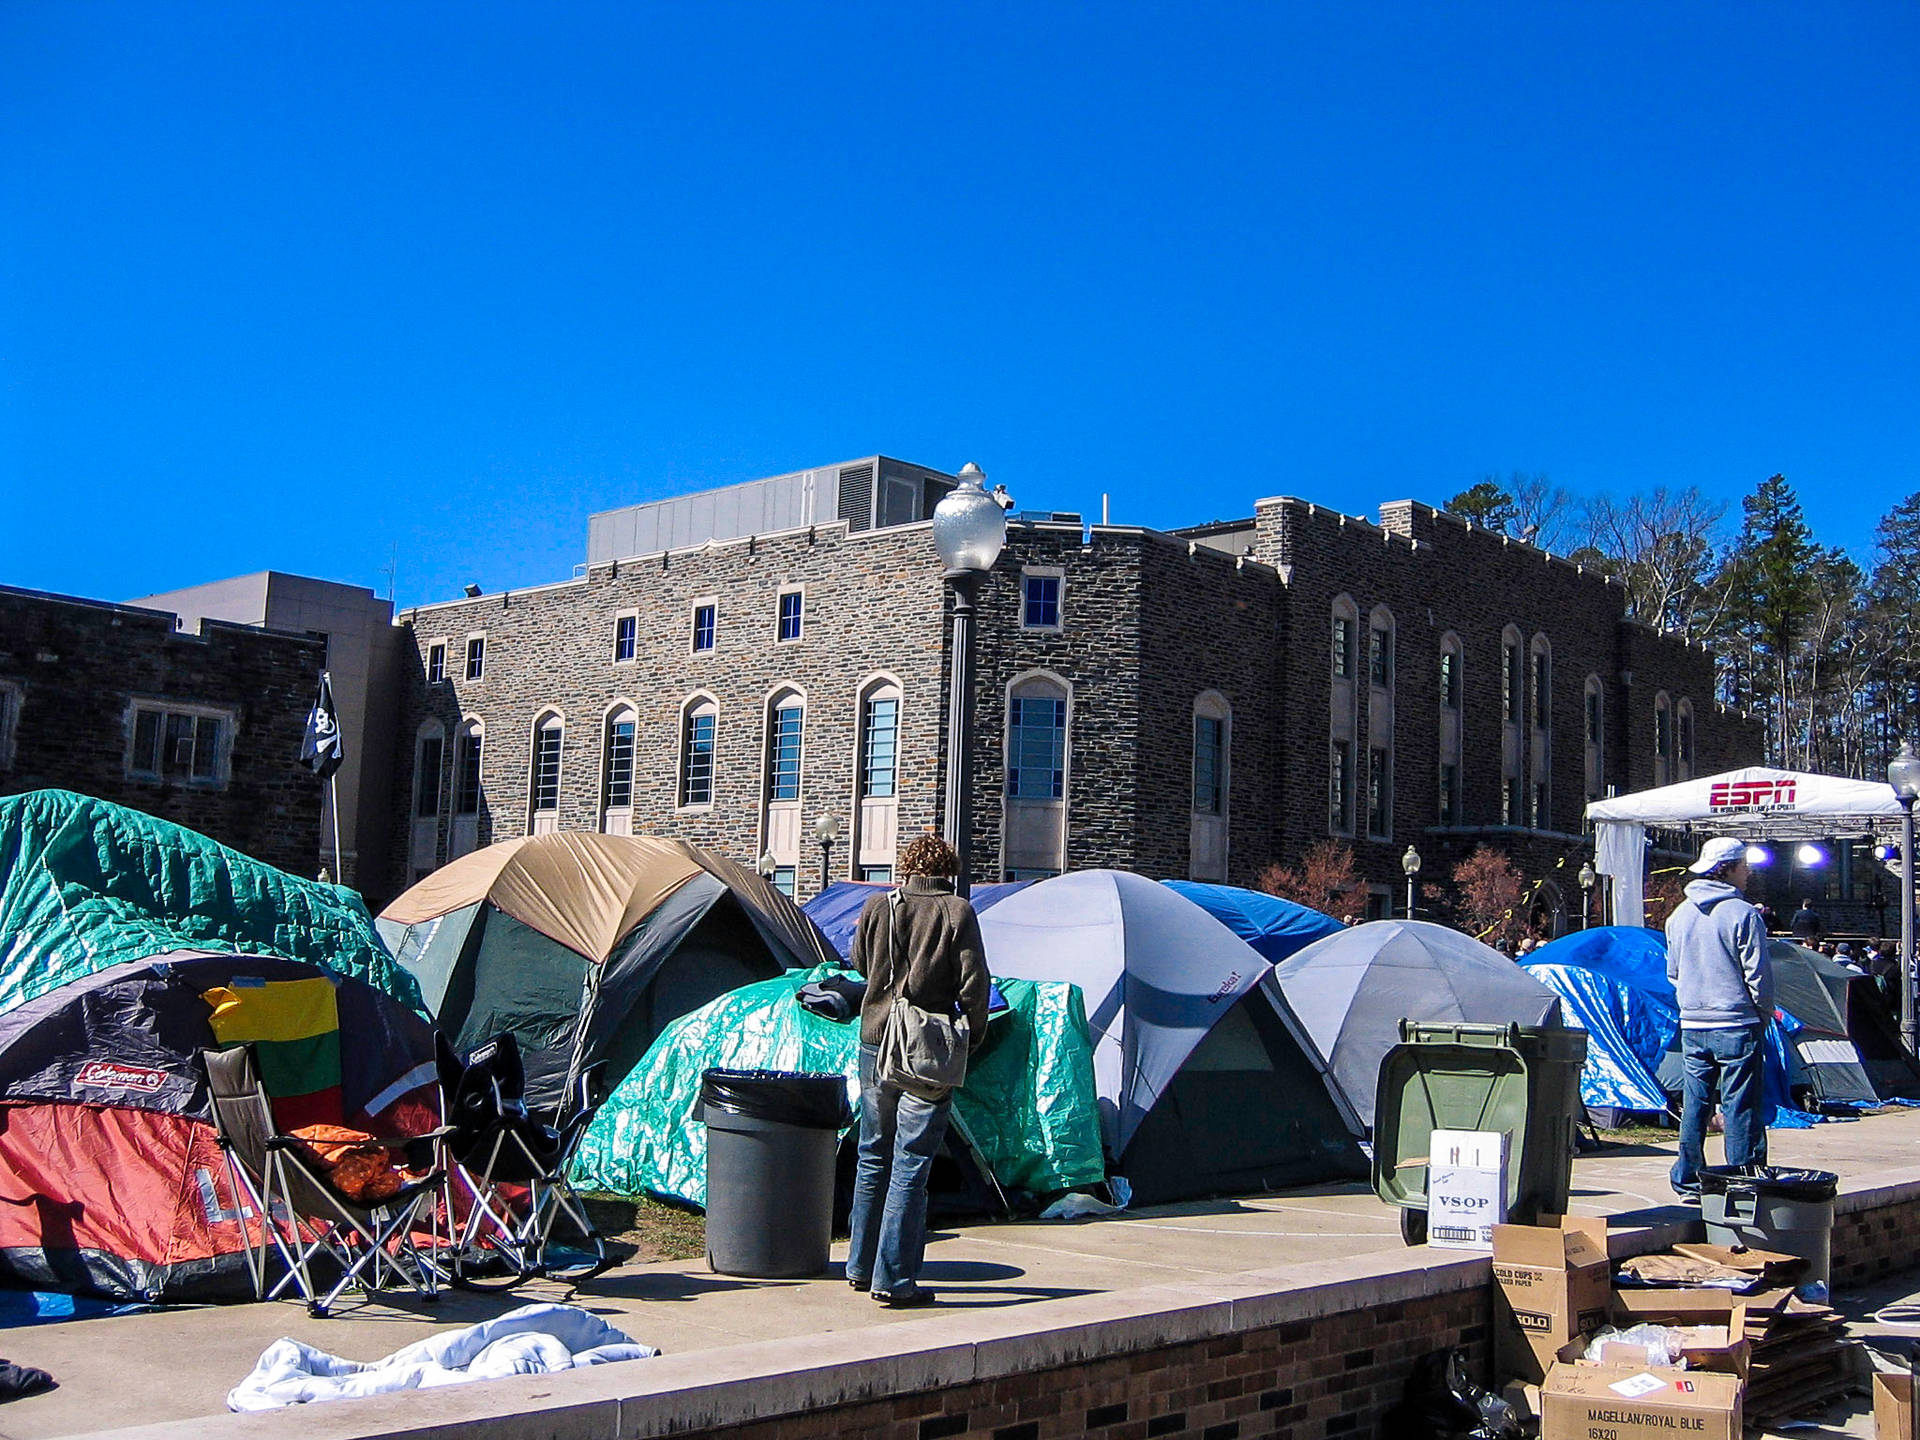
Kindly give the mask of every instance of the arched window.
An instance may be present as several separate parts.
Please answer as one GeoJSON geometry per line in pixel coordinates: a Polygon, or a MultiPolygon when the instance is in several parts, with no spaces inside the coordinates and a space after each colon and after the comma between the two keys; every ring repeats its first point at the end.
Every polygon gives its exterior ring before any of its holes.
{"type": "Polygon", "coordinates": [[[537,718],[533,730],[530,767],[530,833],[547,833],[558,828],[564,721],[558,713],[546,712],[537,718]]]}
{"type": "Polygon", "coordinates": [[[1676,708],[1676,723],[1677,779],[1683,781],[1693,778],[1694,768],[1694,714],[1690,699],[1682,697],[1676,708]]]}
{"type": "Polygon", "coordinates": [[[1586,679],[1584,687],[1584,720],[1583,725],[1585,796],[1589,803],[1605,797],[1605,699],[1604,688],[1598,676],[1591,673],[1586,679]]]}
{"type": "Polygon", "coordinates": [[[1666,691],[1656,693],[1654,716],[1654,782],[1656,786],[1672,783],[1674,742],[1671,699],[1666,691]]]}
{"type": "Polygon", "coordinates": [[[804,702],[796,692],[786,691],[776,696],[770,704],[768,720],[767,797],[770,801],[798,801],[800,797],[804,727],[804,702]]]}
{"type": "Polygon", "coordinates": [[[484,725],[478,717],[468,717],[455,731],[453,765],[453,817],[449,828],[448,859],[456,859],[479,847],[481,815],[485,805],[483,778],[484,725]]]}
{"type": "Polygon", "coordinates": [[[482,808],[484,729],[482,722],[476,718],[469,718],[462,723],[456,735],[455,760],[454,815],[459,816],[477,816],[482,808]]]}
{"type": "Polygon", "coordinates": [[[778,689],[765,702],[761,829],[764,855],[773,857],[773,868],[769,877],[775,888],[790,896],[796,895],[802,846],[801,807],[804,755],[805,699],[797,689],[789,686],[778,689]]]}
{"type": "Polygon", "coordinates": [[[1502,633],[1501,694],[1503,720],[1501,754],[1501,824],[1520,826],[1525,825],[1528,811],[1525,781],[1526,738],[1523,725],[1527,709],[1527,660],[1525,643],[1518,627],[1509,624],[1502,633]]]}
{"type": "Polygon", "coordinates": [[[1457,634],[1449,631],[1441,638],[1438,675],[1439,723],[1437,794],[1437,817],[1439,825],[1452,826],[1463,824],[1464,687],[1462,642],[1457,634]]]}
{"type": "Polygon", "coordinates": [[[1351,680],[1355,678],[1357,667],[1357,646],[1358,608],[1349,596],[1342,595],[1333,602],[1331,621],[1331,677],[1336,680],[1351,680]]]}
{"type": "Polygon", "coordinates": [[[1392,612],[1381,605],[1370,612],[1367,628],[1367,676],[1369,691],[1366,761],[1367,837],[1376,840],[1391,840],[1393,829],[1395,626],[1392,612]]]}
{"type": "Polygon", "coordinates": [[[717,705],[710,696],[698,695],[687,701],[682,712],[679,776],[679,806],[684,807],[701,807],[713,804],[716,770],[717,705]]]}
{"type": "Polygon", "coordinates": [[[1067,715],[1067,698],[1063,687],[1042,679],[1031,679],[1018,686],[1009,701],[1008,796],[1016,800],[1057,801],[1064,799],[1067,715]]]}
{"type": "Polygon", "coordinates": [[[901,684],[893,676],[871,676],[859,689],[856,718],[858,753],[856,767],[857,799],[855,818],[857,832],[852,846],[856,879],[889,884],[894,878],[894,861],[898,838],[898,799],[902,697],[901,684]]]}
{"type": "Polygon", "coordinates": [[[603,736],[602,829],[605,833],[632,834],[632,809],[634,801],[637,713],[633,706],[621,702],[610,710],[604,723],[603,736]]]}
{"type": "Polygon", "coordinates": [[[417,735],[414,774],[413,816],[418,819],[436,819],[441,809],[445,763],[444,726],[436,719],[422,724],[417,735]]]}
{"type": "Polygon", "coordinates": [[[1003,868],[1008,879],[1040,878],[1063,870],[1065,855],[1066,777],[1069,753],[1070,689],[1061,678],[1046,672],[1034,672],[1016,678],[1008,687],[1007,709],[1005,838],[1003,845],[1003,868]]]}
{"type": "Polygon", "coordinates": [[[1221,693],[1209,689],[1196,697],[1193,708],[1192,779],[1190,834],[1190,879],[1223,882],[1227,879],[1231,785],[1232,714],[1230,704],[1221,693]]]}
{"type": "Polygon", "coordinates": [[[1231,709],[1223,696],[1213,690],[1202,693],[1194,702],[1193,781],[1192,808],[1195,814],[1218,815],[1226,812],[1228,800],[1231,709]]]}
{"type": "Polygon", "coordinates": [[[1330,832],[1340,835],[1353,835],[1357,773],[1356,756],[1363,747],[1358,728],[1360,684],[1358,642],[1360,623],[1358,606],[1349,595],[1341,594],[1331,603],[1331,645],[1329,738],[1330,832]]]}
{"type": "Polygon", "coordinates": [[[1552,829],[1551,788],[1552,669],[1551,644],[1544,634],[1535,634],[1529,649],[1529,716],[1528,769],[1531,777],[1527,823],[1534,829],[1552,829]]]}

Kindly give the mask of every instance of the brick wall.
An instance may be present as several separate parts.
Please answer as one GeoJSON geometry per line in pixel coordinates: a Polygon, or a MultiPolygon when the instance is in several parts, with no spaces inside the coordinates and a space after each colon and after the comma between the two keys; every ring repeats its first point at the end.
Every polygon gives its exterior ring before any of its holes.
{"type": "Polygon", "coordinates": [[[1872,1195],[1872,1205],[1860,1204],[1866,1196],[1843,1194],[1837,1203],[1831,1239],[1830,1287],[1837,1292],[1851,1291],[1887,1276],[1911,1270],[1916,1264],[1914,1237],[1920,1230],[1920,1185],[1900,1186],[1894,1193],[1872,1195]]]}
{"type": "Polygon", "coordinates": [[[1482,1289],[1395,1303],[1054,1369],[1039,1370],[939,1391],[922,1392],[713,1431],[729,1440],[813,1440],[813,1436],[864,1435],[880,1440],[946,1440],[950,1437],[989,1437],[993,1440],[1052,1440],[1056,1437],[1087,1436],[1108,1440],[1243,1440],[1256,1436],[1372,1436],[1387,1409],[1400,1399],[1413,1363],[1436,1348],[1464,1346],[1477,1369],[1486,1366],[1490,1295],[1482,1289]]]}
{"type": "Polygon", "coordinates": [[[316,640],[207,619],[198,634],[178,633],[172,614],[0,588],[0,682],[18,691],[19,707],[11,765],[0,770],[0,795],[61,787],[158,815],[288,871],[310,876],[320,841],[321,784],[297,759],[324,649],[316,640]],[[223,782],[209,785],[133,778],[128,772],[130,709],[136,699],[219,708],[231,718],[223,782]]]}

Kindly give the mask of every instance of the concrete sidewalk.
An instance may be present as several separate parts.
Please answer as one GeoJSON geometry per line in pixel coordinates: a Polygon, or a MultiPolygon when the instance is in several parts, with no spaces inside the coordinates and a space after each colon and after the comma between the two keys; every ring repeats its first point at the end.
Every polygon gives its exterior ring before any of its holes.
{"type": "MultiPolygon", "coordinates": [[[[1061,1223],[1032,1221],[960,1227],[934,1236],[925,1278],[941,1297],[934,1314],[986,1313],[1191,1280],[1209,1280],[1378,1252],[1402,1253],[1413,1266],[1448,1260],[1455,1252],[1406,1251],[1399,1236],[1398,1213],[1356,1186],[1155,1209],[1116,1219],[1061,1223]]],[[[375,1359],[442,1328],[481,1320],[531,1300],[562,1298],[558,1287],[533,1285],[511,1297],[450,1294],[438,1305],[376,1301],[327,1320],[312,1320],[298,1304],[211,1306],[0,1332],[0,1354],[53,1372],[59,1391],[0,1408],[0,1440],[29,1440],[222,1413],[224,1393],[246,1373],[265,1346],[283,1334],[355,1359],[375,1359]]],[[[715,1275],[697,1261],[628,1267],[602,1278],[577,1301],[645,1342],[677,1355],[761,1340],[794,1339],[903,1323],[929,1313],[886,1311],[833,1277],[803,1282],[743,1281],[715,1275]]],[[[1846,1174],[1901,1173],[1920,1181],[1920,1111],[1899,1111],[1803,1131],[1772,1132],[1774,1163],[1815,1166],[1846,1174]]],[[[1671,1206],[1665,1179],[1672,1148],[1652,1144],[1614,1147],[1575,1163],[1574,1210],[1651,1224],[1697,1217],[1698,1211],[1671,1206]]]]}

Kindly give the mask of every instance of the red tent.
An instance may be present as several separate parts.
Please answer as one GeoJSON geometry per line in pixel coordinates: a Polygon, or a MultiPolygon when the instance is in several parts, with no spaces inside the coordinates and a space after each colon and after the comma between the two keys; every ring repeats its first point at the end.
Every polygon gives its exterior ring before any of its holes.
{"type": "Polygon", "coordinates": [[[407,1007],[365,983],[285,959],[225,953],[175,952],[86,976],[0,1016],[0,1280],[37,1288],[153,1302],[251,1297],[245,1247],[258,1233],[257,1217],[238,1203],[213,1128],[201,1050],[244,1042],[252,1044],[282,1129],[325,1120],[391,1137],[423,1133],[439,1121],[432,1030],[407,1007]]]}

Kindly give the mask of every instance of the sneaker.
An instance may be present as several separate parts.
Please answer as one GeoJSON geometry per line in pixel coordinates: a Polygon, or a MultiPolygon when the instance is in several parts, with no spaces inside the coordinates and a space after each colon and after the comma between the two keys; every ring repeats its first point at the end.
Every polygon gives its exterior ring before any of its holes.
{"type": "Polygon", "coordinates": [[[1702,1203],[1701,1192],[1697,1190],[1675,1187],[1675,1193],[1679,1204],[1691,1207],[1699,1207],[1702,1203]]]}
{"type": "Polygon", "coordinates": [[[936,1301],[933,1292],[917,1286],[913,1289],[895,1294],[884,1292],[872,1292],[872,1299],[890,1308],[919,1308],[933,1305],[936,1301]]]}
{"type": "Polygon", "coordinates": [[[848,1285],[856,1292],[867,1293],[870,1289],[871,1280],[848,1275],[847,1280],[848,1285]]]}

